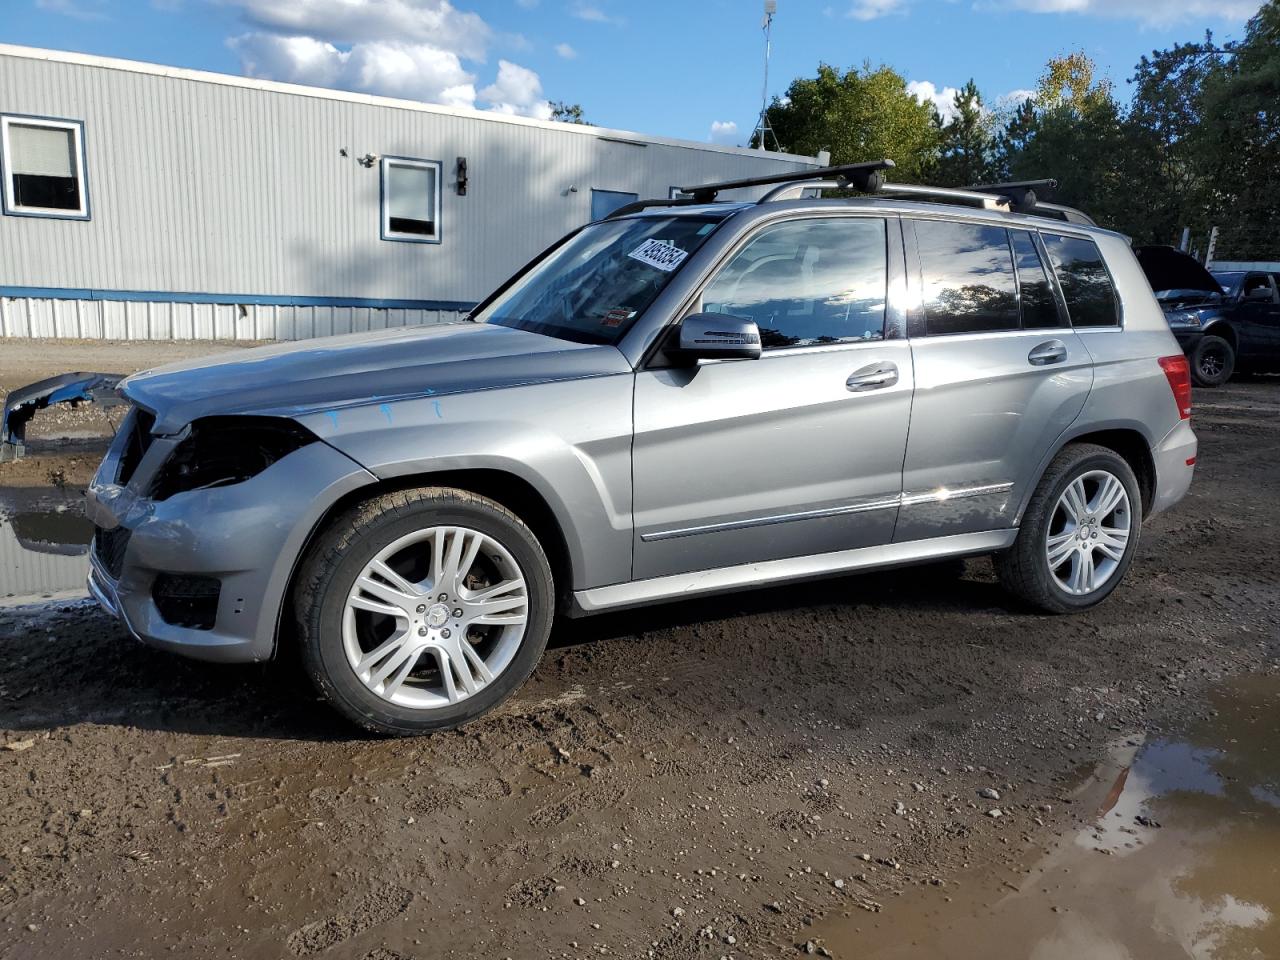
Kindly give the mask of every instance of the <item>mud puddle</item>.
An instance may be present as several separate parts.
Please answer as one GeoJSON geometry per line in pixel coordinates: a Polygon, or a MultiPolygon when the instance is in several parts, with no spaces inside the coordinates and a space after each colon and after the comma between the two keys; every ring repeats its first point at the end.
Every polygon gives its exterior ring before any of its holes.
{"type": "MultiPolygon", "coordinates": [[[[1254,676],[1218,687],[1208,698],[1208,710],[1184,735],[1127,738],[1116,743],[1111,760],[1097,769],[1077,791],[1075,803],[1097,812],[1084,829],[1066,834],[1024,873],[967,871],[955,882],[914,892],[884,904],[883,913],[854,912],[829,918],[806,935],[835,958],[965,960],[998,956],[1053,960],[1124,960],[1150,957],[1231,960],[1280,956],[1280,738],[1280,676],[1254,676]]],[[[1034,808],[1010,813],[1029,820],[1038,813],[1034,808]]]]}
{"type": "Polygon", "coordinates": [[[68,506],[57,509],[24,511],[0,516],[0,606],[83,592],[88,568],[88,551],[94,528],[78,509],[68,506]]]}

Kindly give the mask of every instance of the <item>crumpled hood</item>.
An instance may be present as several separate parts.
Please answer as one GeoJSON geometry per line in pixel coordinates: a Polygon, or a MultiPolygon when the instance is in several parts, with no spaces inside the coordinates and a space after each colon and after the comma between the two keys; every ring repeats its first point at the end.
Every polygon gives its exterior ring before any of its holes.
{"type": "Polygon", "coordinates": [[[270,345],[157,368],[130,376],[119,385],[125,397],[156,414],[154,434],[174,434],[192,420],[211,415],[248,414],[298,416],[372,403],[628,372],[630,366],[615,347],[579,344],[500,326],[465,322],[386,330],[270,345]]]}

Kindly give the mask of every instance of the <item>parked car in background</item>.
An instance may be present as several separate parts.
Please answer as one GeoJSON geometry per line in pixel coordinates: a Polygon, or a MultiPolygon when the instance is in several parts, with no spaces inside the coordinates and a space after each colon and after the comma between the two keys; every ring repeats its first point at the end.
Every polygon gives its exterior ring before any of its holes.
{"type": "Polygon", "coordinates": [[[1280,372],[1280,273],[1259,271],[1239,272],[1210,272],[1194,258],[1169,246],[1138,247],[1136,253],[1174,334],[1189,359],[1195,384],[1209,388],[1226,382],[1234,372],[1280,372]]]}
{"type": "Polygon", "coordinates": [[[88,491],[95,532],[90,590],[137,638],[161,648],[219,662],[270,659],[281,636],[298,639],[305,667],[324,699],[365,729],[401,735],[457,725],[494,708],[527,679],[543,652],[555,614],[580,615],[945,558],[992,554],[1005,588],[1042,610],[1064,614],[1093,608],[1118,586],[1135,555],[1143,519],[1175,504],[1190,487],[1196,458],[1187,366],[1125,238],[1084,223],[1015,212],[1004,195],[926,188],[855,199],[806,199],[807,180],[780,186],[759,202],[712,202],[723,184],[692,188],[693,198],[632,204],[563,238],[475,309],[469,322],[286,343],[130,376],[121,391],[134,406],[88,491]]]}

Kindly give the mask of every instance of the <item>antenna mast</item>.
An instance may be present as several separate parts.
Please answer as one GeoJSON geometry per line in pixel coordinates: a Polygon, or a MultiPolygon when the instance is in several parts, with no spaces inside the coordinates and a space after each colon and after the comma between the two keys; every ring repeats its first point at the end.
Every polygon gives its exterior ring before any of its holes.
{"type": "Polygon", "coordinates": [[[777,0],[764,0],[764,15],[762,23],[765,39],[764,77],[762,93],[762,108],[753,135],[758,138],[758,149],[762,151],[769,149],[767,139],[772,138],[774,150],[780,151],[781,147],[777,137],[770,124],[768,116],[768,77],[771,48],[771,27],[777,8],[777,0]]]}

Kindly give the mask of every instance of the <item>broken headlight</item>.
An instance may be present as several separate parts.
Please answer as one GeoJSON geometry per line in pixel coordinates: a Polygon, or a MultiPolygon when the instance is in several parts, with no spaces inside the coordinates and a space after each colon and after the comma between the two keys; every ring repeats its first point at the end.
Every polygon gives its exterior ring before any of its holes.
{"type": "Polygon", "coordinates": [[[315,441],[316,437],[294,421],[282,418],[254,416],[205,417],[192,423],[188,434],[176,447],[158,473],[151,490],[151,499],[164,500],[174,494],[235,484],[251,479],[285,456],[315,441]]]}

